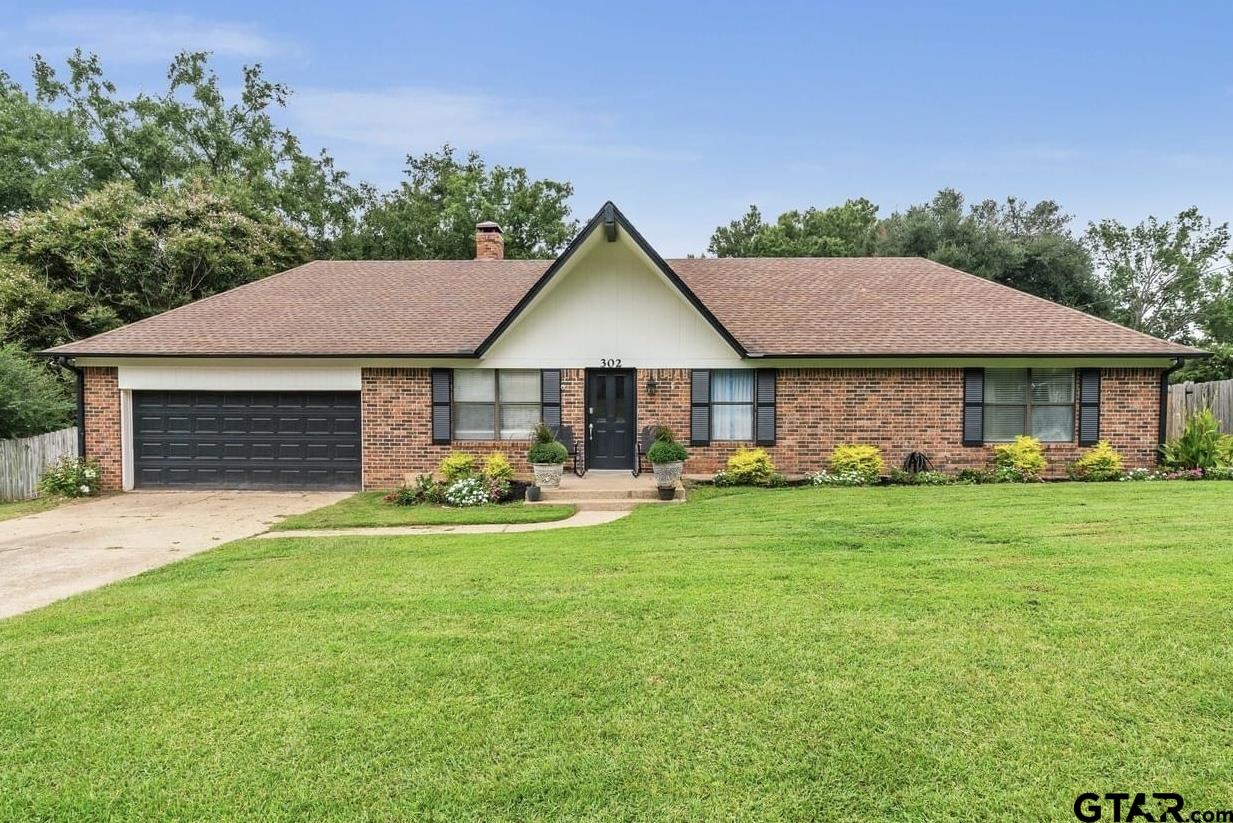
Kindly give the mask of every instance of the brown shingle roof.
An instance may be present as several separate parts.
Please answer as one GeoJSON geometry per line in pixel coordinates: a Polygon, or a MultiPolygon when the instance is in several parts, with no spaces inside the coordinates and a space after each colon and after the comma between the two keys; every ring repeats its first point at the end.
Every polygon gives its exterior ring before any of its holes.
{"type": "MultiPolygon", "coordinates": [[[[745,350],[756,355],[1017,355],[1021,354],[1194,355],[1198,350],[1157,339],[920,258],[671,259],[668,264],[745,350]]],[[[548,268],[551,261],[318,261],[86,340],[51,349],[49,353],[69,355],[472,355],[548,268]]]]}

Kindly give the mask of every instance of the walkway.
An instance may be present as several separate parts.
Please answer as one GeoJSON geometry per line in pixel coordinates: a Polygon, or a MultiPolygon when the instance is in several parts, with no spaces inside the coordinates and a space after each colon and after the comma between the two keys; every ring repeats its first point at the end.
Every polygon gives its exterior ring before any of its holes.
{"type": "Polygon", "coordinates": [[[582,510],[567,518],[555,521],[532,523],[419,526],[365,527],[338,529],[305,529],[266,532],[256,536],[261,539],[362,536],[414,536],[444,534],[461,535],[530,532],[567,528],[593,526],[613,522],[628,515],[630,510],[612,511],[582,510]]]}

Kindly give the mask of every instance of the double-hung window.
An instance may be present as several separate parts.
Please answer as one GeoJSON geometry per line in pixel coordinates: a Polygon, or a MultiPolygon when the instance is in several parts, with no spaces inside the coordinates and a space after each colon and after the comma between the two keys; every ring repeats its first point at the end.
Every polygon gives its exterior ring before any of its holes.
{"type": "Polygon", "coordinates": [[[711,425],[711,439],[719,441],[748,441],[754,439],[754,400],[755,370],[749,369],[715,370],[711,372],[710,383],[711,425]]]}
{"type": "Polygon", "coordinates": [[[454,373],[453,400],[453,438],[459,440],[528,439],[541,417],[541,378],[538,370],[455,369],[454,373]]]}
{"type": "Polygon", "coordinates": [[[1068,442],[1074,439],[1074,414],[1075,378],[1073,369],[986,369],[984,383],[984,439],[991,442],[1010,441],[1025,433],[1045,442],[1068,442]]]}

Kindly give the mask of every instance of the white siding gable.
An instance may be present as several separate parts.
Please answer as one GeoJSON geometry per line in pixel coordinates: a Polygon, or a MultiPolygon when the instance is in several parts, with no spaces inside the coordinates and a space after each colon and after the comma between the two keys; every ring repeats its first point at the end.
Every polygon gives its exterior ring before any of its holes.
{"type": "Polygon", "coordinates": [[[622,368],[670,368],[741,367],[741,358],[642,251],[621,232],[615,242],[606,242],[601,231],[595,231],[487,352],[478,366],[499,368],[538,367],[582,368],[606,366],[605,361],[619,360],[622,368]]]}

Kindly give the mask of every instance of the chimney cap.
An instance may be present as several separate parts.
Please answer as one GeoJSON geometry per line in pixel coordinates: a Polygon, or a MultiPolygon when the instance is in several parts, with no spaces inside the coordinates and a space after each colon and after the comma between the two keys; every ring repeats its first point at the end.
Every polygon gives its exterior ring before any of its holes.
{"type": "Polygon", "coordinates": [[[502,233],[501,225],[493,221],[483,221],[476,224],[477,231],[487,233],[502,233]]]}

